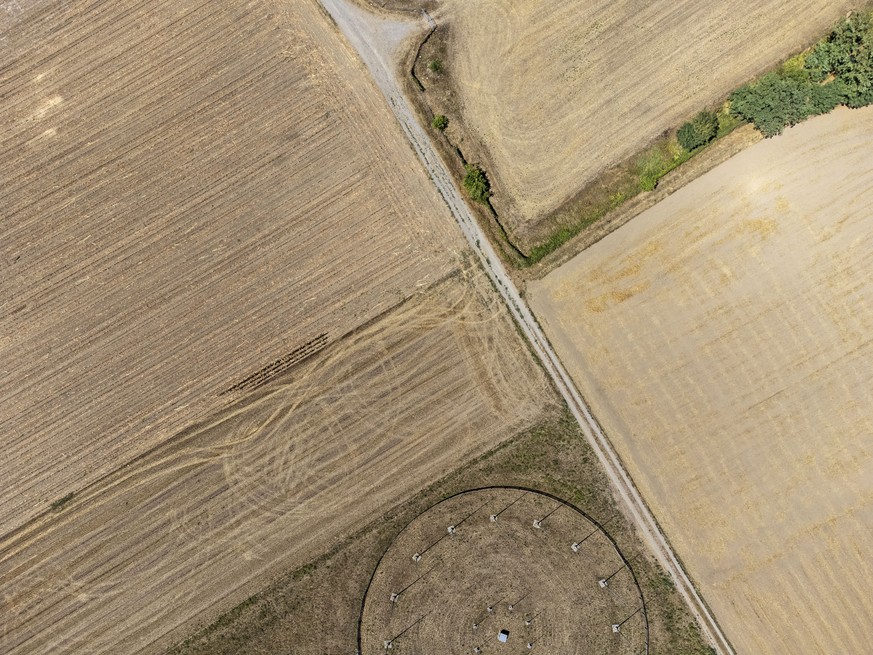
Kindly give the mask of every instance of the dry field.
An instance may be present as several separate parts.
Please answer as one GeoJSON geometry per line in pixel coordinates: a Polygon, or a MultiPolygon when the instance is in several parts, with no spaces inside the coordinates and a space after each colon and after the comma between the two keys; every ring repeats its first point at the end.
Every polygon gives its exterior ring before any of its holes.
{"type": "Polygon", "coordinates": [[[462,241],[365,73],[310,0],[289,13],[287,3],[116,2],[109,11],[103,2],[38,2],[6,17],[0,77],[5,106],[0,164],[3,198],[0,226],[0,406],[5,448],[0,463],[0,527],[5,532],[44,510],[48,503],[112,470],[230,400],[222,392],[313,340],[329,343],[455,269],[462,241]]]}
{"type": "Polygon", "coordinates": [[[0,542],[0,573],[5,625],[0,633],[0,651],[7,653],[107,653],[153,651],[185,635],[197,623],[207,622],[262,586],[277,571],[305,563],[419,488],[508,436],[541,409],[544,381],[486,283],[479,280],[450,280],[410,300],[371,325],[325,349],[268,390],[155,449],[78,494],[63,510],[37,519],[0,542]]]}
{"type": "Polygon", "coordinates": [[[733,88],[822,35],[847,9],[864,4],[859,0],[759,1],[720,3],[697,0],[642,2],[584,2],[577,0],[561,3],[442,0],[435,16],[451,28],[451,41],[445,65],[456,87],[467,133],[480,144],[479,152],[469,143],[461,143],[468,157],[483,158],[496,187],[493,203],[502,218],[519,236],[594,179],[601,172],[637,152],[658,135],[678,125],[704,106],[721,100],[733,88]]]}
{"type": "MultiPolygon", "coordinates": [[[[712,655],[701,636],[682,597],[663,572],[629,520],[619,511],[607,476],[571,414],[563,407],[546,409],[537,423],[508,439],[482,457],[471,460],[435,484],[401,503],[317,561],[281,576],[261,592],[219,620],[168,651],[166,655],[274,655],[286,652],[292,643],[294,655],[352,654],[357,646],[361,603],[377,565],[392,543],[400,544],[406,533],[434,529],[426,523],[409,524],[437,502],[460,492],[491,485],[515,485],[541,490],[567,500],[604,525],[629,561],[643,590],[649,621],[651,652],[690,655],[712,655]]],[[[582,566],[571,571],[589,584],[601,565],[616,559],[615,550],[603,549],[606,544],[593,534],[578,554],[586,559],[582,566]],[[598,553],[602,553],[602,562],[592,565],[598,553]]],[[[500,529],[533,531],[525,512],[514,513],[511,507],[500,517],[509,521],[500,529]]],[[[562,541],[569,535],[558,530],[569,517],[562,509],[543,523],[562,541]]],[[[414,564],[408,554],[396,559],[386,554],[381,570],[393,560],[401,573],[414,564]]],[[[623,569],[612,580],[615,595],[623,594],[629,581],[623,569]]],[[[579,559],[563,560],[572,553],[566,544],[553,554],[566,566],[579,564],[579,559]]],[[[462,620],[463,613],[441,604],[434,595],[435,616],[444,612],[462,620]]],[[[448,632],[427,649],[457,639],[456,632],[448,632]]],[[[634,616],[625,624],[622,636],[633,639],[634,616]]],[[[599,608],[608,599],[593,581],[599,608]]],[[[483,566],[472,575],[491,584],[483,566]]],[[[577,607],[576,619],[592,615],[583,607],[577,607]]],[[[450,595],[457,588],[439,583],[437,587],[450,595]]],[[[561,616],[561,607],[552,605],[551,619],[561,616]]],[[[556,576],[548,576],[546,584],[561,586],[556,576]]],[[[402,638],[392,652],[405,652],[402,638]]],[[[437,554],[444,542],[424,554],[437,554]]],[[[445,532],[446,526],[437,526],[433,534],[445,532]]],[[[384,598],[384,594],[373,587],[371,593],[384,598]]],[[[466,596],[456,600],[463,608],[466,596]]],[[[624,639],[610,643],[623,647],[624,639]]],[[[424,591],[418,599],[429,600],[424,591]]],[[[461,542],[465,533],[455,533],[461,542]]],[[[570,538],[578,539],[575,528],[570,538]]],[[[494,527],[486,520],[482,527],[494,527]]]]}
{"type": "Polygon", "coordinates": [[[873,203],[873,108],[838,111],[789,130],[782,137],[761,142],[686,187],[530,287],[531,304],[698,585],[740,653],[868,653],[873,624],[873,534],[873,469],[871,388],[873,384],[873,225],[869,211],[873,203]]]}
{"type": "Polygon", "coordinates": [[[470,653],[478,646],[484,654],[509,650],[513,653],[526,652],[527,643],[544,653],[637,654],[646,650],[647,626],[636,581],[611,541],[597,526],[570,507],[546,496],[516,489],[489,489],[462,494],[441,502],[413,520],[389,547],[372,578],[362,615],[361,638],[362,655],[384,654],[384,642],[391,639],[398,650],[423,655],[442,653],[470,653]],[[506,647],[499,643],[497,635],[502,628],[510,632],[506,647]],[[531,526],[534,519],[544,519],[540,530],[531,526]],[[623,623],[620,633],[614,633],[610,626],[623,623]],[[607,587],[602,589],[597,581],[608,578],[607,587]],[[413,552],[422,555],[418,563],[412,560],[413,552]],[[448,525],[456,525],[454,534],[448,535],[448,525]],[[569,545],[582,542],[575,553],[569,545]]]}
{"type": "Polygon", "coordinates": [[[535,419],[549,389],[484,276],[466,264],[461,237],[372,82],[315,2],[35,2],[0,4],[0,95],[3,99],[0,238],[0,420],[2,435],[0,510],[0,653],[152,652],[249,595],[279,570],[303,564],[392,505],[535,419]]]}

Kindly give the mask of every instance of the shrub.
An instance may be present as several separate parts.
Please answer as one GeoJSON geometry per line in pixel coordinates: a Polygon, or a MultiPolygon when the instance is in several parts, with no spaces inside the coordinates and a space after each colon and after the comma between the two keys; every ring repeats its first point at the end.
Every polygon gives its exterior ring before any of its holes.
{"type": "Polygon", "coordinates": [[[730,133],[739,126],[746,122],[731,112],[730,107],[730,102],[727,100],[717,114],[719,125],[717,134],[717,138],[723,137],[730,133]]]}
{"type": "Polygon", "coordinates": [[[844,21],[824,40],[820,42],[807,54],[792,58],[778,71],[764,76],[758,81],[740,88],[731,95],[731,110],[735,115],[752,121],[766,137],[781,133],[785,126],[793,125],[811,116],[829,112],[837,105],[843,103],[851,107],[860,107],[873,103],[873,20],[869,14],[855,14],[844,21]]]}
{"type": "Polygon", "coordinates": [[[434,59],[429,62],[428,67],[430,71],[436,74],[439,74],[443,72],[443,65],[440,59],[434,59]]]}
{"type": "Polygon", "coordinates": [[[433,128],[443,132],[447,127],[449,122],[446,116],[439,114],[434,116],[431,124],[433,128]]]}
{"type": "Polygon", "coordinates": [[[690,157],[688,151],[684,151],[675,140],[671,139],[656,144],[648,148],[636,162],[636,172],[639,182],[639,188],[643,191],[650,191],[655,189],[660,179],[669,172],[685,161],[690,157]]]}
{"type": "Polygon", "coordinates": [[[464,187],[471,198],[476,201],[482,203],[487,203],[491,195],[490,184],[483,170],[476,164],[467,164],[465,167],[465,176],[463,182],[464,187]]]}
{"type": "Polygon", "coordinates": [[[715,138],[719,129],[719,120],[717,116],[714,112],[706,111],[702,111],[689,122],[682,125],[677,133],[677,137],[680,144],[686,151],[692,151],[707,144],[715,138]]]}
{"type": "Polygon", "coordinates": [[[794,125],[811,116],[829,112],[840,102],[841,92],[837,86],[818,84],[802,74],[789,74],[769,73],[756,82],[744,86],[736,90],[730,97],[731,111],[736,115],[752,122],[765,136],[770,137],[780,134],[786,126],[794,125]]]}
{"type": "Polygon", "coordinates": [[[873,103],[873,20],[869,14],[856,14],[843,21],[826,39],[815,46],[805,60],[804,65],[811,79],[818,82],[830,82],[841,95],[841,101],[851,107],[860,107],[873,103]]]}

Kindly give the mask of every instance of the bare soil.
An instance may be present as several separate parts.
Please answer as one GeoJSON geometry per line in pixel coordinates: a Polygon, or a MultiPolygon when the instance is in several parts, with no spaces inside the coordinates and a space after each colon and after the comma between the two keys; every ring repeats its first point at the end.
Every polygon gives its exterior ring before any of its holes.
{"type": "Polygon", "coordinates": [[[385,640],[401,650],[427,655],[433,653],[468,653],[479,647],[482,653],[502,652],[507,647],[521,654],[528,645],[548,653],[638,654],[647,647],[647,628],[643,602],[634,577],[608,537],[590,520],[554,498],[516,489],[493,489],[461,494],[436,505],[404,528],[382,558],[368,590],[362,616],[362,655],[383,653],[385,640]],[[505,646],[497,640],[500,629],[510,632],[505,646]],[[585,539],[576,553],[569,546],[585,539]],[[620,633],[613,632],[611,625],[623,623],[620,633]],[[542,520],[539,530],[532,525],[534,520],[542,520]],[[598,581],[609,578],[604,589],[598,581]],[[450,535],[447,526],[455,527],[450,535]]]}
{"type": "Polygon", "coordinates": [[[873,108],[838,111],[790,129],[781,137],[760,142],[672,195],[529,288],[530,303],[697,584],[739,653],[863,653],[873,626],[869,590],[873,582],[873,544],[864,529],[873,513],[873,456],[868,445],[873,423],[868,391],[873,383],[873,238],[869,209],[873,201],[873,168],[870,163],[873,108]]]}

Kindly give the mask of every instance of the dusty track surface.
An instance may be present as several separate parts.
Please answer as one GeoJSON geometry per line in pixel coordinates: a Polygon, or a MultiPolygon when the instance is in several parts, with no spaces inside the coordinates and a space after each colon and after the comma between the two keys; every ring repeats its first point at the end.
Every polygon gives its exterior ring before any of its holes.
{"type": "Polygon", "coordinates": [[[0,87],[11,110],[2,126],[4,212],[0,224],[0,369],[0,425],[3,429],[0,510],[0,653],[152,653],[253,593],[279,570],[302,565],[389,507],[528,424],[549,399],[548,387],[485,276],[465,262],[464,243],[363,67],[315,3],[80,2],[4,4],[0,87]],[[54,512],[47,505],[71,491],[75,496],[54,512]]]}
{"type": "Polygon", "coordinates": [[[46,509],[49,502],[77,490],[233,399],[220,393],[323,334],[332,341],[457,267],[455,253],[463,246],[449,220],[433,220],[444,211],[364,71],[313,4],[262,3],[120,2],[111,5],[83,1],[26,4],[0,42],[4,115],[0,169],[4,199],[0,227],[0,421],[5,441],[0,463],[0,527],[6,532],[46,509]]]}
{"type": "Polygon", "coordinates": [[[873,428],[869,389],[873,386],[873,233],[871,229],[873,112],[870,108],[817,118],[753,147],[683,189],[531,287],[531,303],[678,551],[740,653],[866,653],[872,628],[873,545],[868,528],[873,518],[873,457],[868,440],[873,428]]]}
{"type": "MultiPolygon", "coordinates": [[[[451,54],[445,65],[457,87],[468,133],[482,144],[487,164],[496,184],[493,202],[503,219],[518,233],[573,195],[601,171],[635,153],[662,132],[675,127],[707,104],[720,101],[731,89],[825,33],[851,7],[864,4],[858,0],[760,1],[717,3],[706,0],[594,2],[575,0],[561,3],[444,0],[435,14],[438,23],[447,23],[452,31],[451,54]]],[[[465,144],[468,156],[482,157],[465,144]]]]}
{"type": "Polygon", "coordinates": [[[659,562],[669,573],[683,598],[687,601],[703,632],[719,653],[732,653],[730,643],[682,567],[671,546],[623,465],[617,453],[601,429],[506,270],[454,184],[446,167],[435,151],[424,128],[417,120],[402,92],[397,78],[398,70],[391,62],[390,45],[377,38],[384,28],[383,18],[369,13],[345,0],[320,0],[358,51],[389,103],[399,123],[482,265],[502,297],[519,328],[523,332],[580,426],[623,504],[624,509],[659,562]]]}
{"type": "Polygon", "coordinates": [[[549,497],[515,489],[494,489],[466,493],[439,503],[406,527],[383,557],[368,590],[362,620],[362,655],[384,654],[384,641],[394,639],[398,651],[427,655],[442,653],[471,653],[476,646],[484,653],[526,653],[528,642],[543,653],[614,655],[646,652],[646,623],[636,582],[611,541],[583,515],[549,497]],[[506,645],[500,644],[496,635],[503,628],[511,633],[506,645]],[[532,520],[547,517],[539,530],[532,527],[532,520]],[[619,633],[613,633],[611,626],[624,622],[619,633]],[[569,545],[584,539],[576,553],[569,545]],[[448,525],[457,525],[454,535],[447,534],[448,525]],[[598,581],[609,577],[606,588],[601,588],[598,581]],[[412,553],[421,553],[419,562],[412,561],[412,553]],[[400,594],[392,603],[391,593],[400,594]]]}

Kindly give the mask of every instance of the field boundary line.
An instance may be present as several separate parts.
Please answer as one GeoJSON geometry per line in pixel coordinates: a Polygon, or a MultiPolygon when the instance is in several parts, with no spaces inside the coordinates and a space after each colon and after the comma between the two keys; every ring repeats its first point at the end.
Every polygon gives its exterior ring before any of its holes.
{"type": "MultiPolygon", "coordinates": [[[[659,561],[670,574],[710,642],[720,655],[735,655],[735,650],[691,580],[617,454],[557,356],[543,332],[457,188],[445,164],[432,145],[428,134],[418,121],[402,91],[393,58],[396,53],[379,51],[380,41],[367,34],[381,18],[343,0],[318,0],[360,56],[433,182],[519,327],[528,339],[550,377],[567,404],[630,513],[633,521],[659,561]]],[[[410,24],[409,31],[416,29],[415,24],[410,24]]]]}

